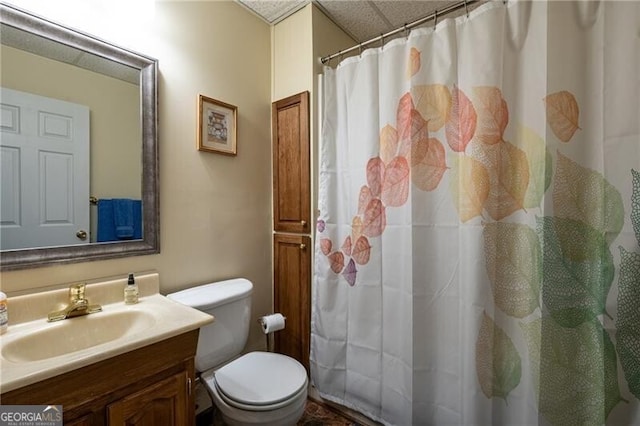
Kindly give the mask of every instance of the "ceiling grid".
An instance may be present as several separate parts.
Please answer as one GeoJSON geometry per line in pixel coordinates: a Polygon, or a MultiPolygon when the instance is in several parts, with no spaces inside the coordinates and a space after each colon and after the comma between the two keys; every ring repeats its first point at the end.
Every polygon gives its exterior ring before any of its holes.
{"type": "MultiPolygon", "coordinates": [[[[312,2],[316,5],[337,25],[357,42],[361,43],[429,15],[438,10],[442,10],[451,5],[459,2],[460,0],[441,1],[431,0],[235,0],[271,25],[279,22],[312,2]]],[[[465,13],[464,8],[447,15],[447,18],[459,16],[465,13]]],[[[469,6],[469,10],[478,6],[479,2],[469,6]]]]}

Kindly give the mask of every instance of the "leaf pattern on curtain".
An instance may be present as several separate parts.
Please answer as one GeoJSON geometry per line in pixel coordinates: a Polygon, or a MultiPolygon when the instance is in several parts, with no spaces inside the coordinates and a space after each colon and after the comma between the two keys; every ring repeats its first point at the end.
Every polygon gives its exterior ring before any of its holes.
{"type": "MultiPolygon", "coordinates": [[[[321,250],[324,255],[328,255],[331,253],[332,247],[332,241],[328,238],[321,238],[320,240],[320,244],[321,250]]],[[[322,231],[321,231],[319,232],[324,232],[322,231]]]]}
{"type": "Polygon", "coordinates": [[[347,256],[351,256],[352,244],[351,236],[349,234],[345,239],[341,247],[342,252],[347,256]]]}
{"type": "Polygon", "coordinates": [[[414,101],[416,109],[428,124],[428,131],[434,132],[442,128],[448,119],[451,110],[452,102],[451,94],[447,86],[440,84],[433,84],[429,85],[419,85],[411,87],[411,96],[414,101]]]}
{"type": "Polygon", "coordinates": [[[640,245],[640,172],[632,169],[632,186],[631,209],[631,214],[630,216],[632,224],[639,247],[640,245]]]}
{"type": "Polygon", "coordinates": [[[545,317],[521,325],[528,346],[532,369],[531,374],[538,387],[539,410],[551,424],[566,425],[602,425],[615,405],[623,400],[620,394],[618,382],[616,352],[608,334],[597,320],[587,321],[575,328],[566,328],[559,325],[553,318],[545,317]]]}
{"type": "Polygon", "coordinates": [[[492,287],[495,305],[508,315],[517,318],[523,318],[531,314],[539,305],[540,286],[541,282],[542,258],[538,237],[533,229],[525,225],[514,223],[495,222],[485,224],[483,232],[484,238],[484,249],[486,260],[486,268],[492,287]]]}
{"type": "Polygon", "coordinates": [[[344,266],[344,256],[342,252],[338,251],[331,253],[328,257],[330,261],[331,265],[331,268],[336,274],[341,272],[343,270],[344,266]]]}
{"type": "MultiPolygon", "coordinates": [[[[358,215],[353,217],[352,222],[351,229],[352,227],[352,232],[351,234],[352,240],[357,240],[363,233],[363,226],[362,217],[358,215]]],[[[364,209],[363,212],[364,214],[364,209]]]]}
{"type": "Polygon", "coordinates": [[[386,226],[386,214],[385,207],[380,199],[375,198],[370,201],[365,210],[363,215],[362,232],[365,236],[372,237],[376,237],[382,234],[386,226]]]}
{"type": "Polygon", "coordinates": [[[579,128],[579,106],[573,94],[567,91],[562,91],[550,94],[544,99],[546,107],[547,120],[553,132],[557,138],[564,142],[569,142],[575,133],[579,128]]]}
{"type": "Polygon", "coordinates": [[[636,398],[640,399],[640,311],[638,301],[640,297],[640,254],[627,251],[620,246],[621,260],[619,282],[619,291],[617,299],[618,305],[618,315],[616,321],[616,341],[621,364],[631,392],[636,398]]]}
{"type": "Polygon", "coordinates": [[[605,303],[614,275],[613,258],[608,246],[599,232],[588,225],[578,221],[556,217],[538,218],[538,233],[543,243],[543,278],[542,299],[551,316],[562,326],[573,328],[605,312],[605,303]]]}
{"type": "Polygon", "coordinates": [[[384,169],[384,174],[381,191],[381,200],[385,206],[399,207],[406,203],[409,193],[410,171],[410,167],[406,159],[400,155],[391,160],[384,169]]]}
{"type": "Polygon", "coordinates": [[[531,129],[525,126],[520,125],[518,129],[516,145],[525,153],[530,171],[528,185],[525,195],[523,205],[525,209],[539,207],[545,193],[550,186],[553,172],[553,163],[551,154],[546,147],[544,140],[531,129]]]}
{"type": "MultiPolygon", "coordinates": [[[[399,136],[399,143],[395,155],[407,157],[411,154],[412,144],[418,140],[424,140],[429,138],[429,125],[427,121],[419,111],[414,108],[414,103],[410,93],[407,93],[400,99],[397,111],[397,127],[399,136]]],[[[390,155],[389,160],[395,156],[390,155]]]]}
{"type": "Polygon", "coordinates": [[[435,138],[417,140],[413,145],[412,143],[411,158],[411,166],[412,170],[411,175],[413,183],[420,189],[424,191],[431,191],[437,188],[447,168],[445,161],[445,151],[441,142],[435,138]]]}
{"type": "Polygon", "coordinates": [[[509,120],[509,114],[507,104],[503,97],[500,89],[496,87],[474,87],[473,90],[474,101],[477,114],[477,125],[475,138],[482,143],[490,145],[503,141],[503,135],[509,120]]]}
{"type": "Polygon", "coordinates": [[[454,152],[464,152],[468,144],[474,136],[477,123],[477,115],[474,106],[464,92],[454,85],[452,92],[452,98],[451,113],[446,123],[446,138],[449,145],[454,152]]]}
{"type": "Polygon", "coordinates": [[[486,201],[489,195],[490,185],[490,181],[489,174],[485,166],[479,161],[468,156],[453,156],[453,164],[450,182],[450,189],[452,196],[454,205],[458,213],[460,219],[463,223],[481,215],[486,201]]]}
{"type": "Polygon", "coordinates": [[[490,181],[490,188],[488,197],[485,203],[484,208],[494,220],[501,220],[515,212],[524,208],[524,202],[529,182],[529,166],[525,152],[509,142],[503,141],[494,144],[472,143],[470,147],[470,155],[483,163],[489,173],[490,181]]]}
{"type": "Polygon", "coordinates": [[[407,78],[413,77],[419,70],[421,66],[421,52],[414,47],[412,47],[410,51],[408,60],[407,69],[407,78]]]}
{"type": "MultiPolygon", "coordinates": [[[[450,89],[440,84],[414,86],[398,100],[395,126],[387,123],[380,128],[379,155],[367,161],[365,183],[359,190],[357,209],[351,223],[351,232],[337,252],[330,238],[319,238],[319,246],[334,273],[341,275],[349,286],[357,285],[358,269],[368,264],[375,246],[370,243],[385,232],[387,209],[401,207],[408,201],[412,190],[436,191],[448,171],[449,193],[461,224],[482,218],[485,264],[495,306],[511,321],[517,323],[529,350],[528,370],[539,399],[539,412],[552,424],[603,424],[614,406],[622,401],[617,372],[617,356],[631,393],[640,399],[640,282],[640,254],[620,248],[621,253],[615,347],[602,323],[604,317],[612,318],[605,308],[616,270],[610,246],[624,228],[624,206],[620,192],[599,173],[581,165],[558,150],[554,159],[544,138],[522,123],[517,125],[514,144],[503,139],[509,120],[509,108],[499,88],[486,86],[472,87],[473,101],[456,85],[450,89]],[[506,220],[518,212],[541,208],[550,188],[553,202],[553,215],[536,217],[536,228],[506,220]],[[446,145],[434,133],[443,129],[446,145]]],[[[476,375],[484,396],[505,399],[521,382],[522,359],[512,339],[484,311],[476,342],[476,375]]],[[[579,109],[575,96],[565,90],[544,97],[548,124],[558,139],[567,143],[578,129],[579,109]]],[[[640,173],[632,169],[631,222],[640,245],[640,173]]],[[[407,64],[412,77],[420,70],[420,52],[410,52],[407,64]]],[[[325,232],[324,221],[318,220],[318,233],[325,232]]]]}
{"type": "Polygon", "coordinates": [[[399,139],[397,130],[393,126],[387,125],[381,130],[380,139],[380,157],[386,165],[390,160],[396,156],[398,149],[398,145],[399,139]]]}
{"type": "Polygon", "coordinates": [[[555,216],[572,219],[589,225],[605,235],[609,244],[618,236],[622,228],[624,220],[624,209],[621,195],[618,190],[609,183],[600,173],[581,166],[558,151],[555,181],[553,191],[553,203],[555,216]]]}
{"type": "Polygon", "coordinates": [[[487,398],[498,397],[506,400],[509,393],[521,382],[521,359],[511,339],[484,311],[476,343],[476,370],[481,389],[487,398]]]}
{"type": "MultiPolygon", "coordinates": [[[[499,86],[447,86],[427,79],[418,49],[413,48],[405,50],[406,60],[398,63],[406,67],[406,78],[397,99],[396,123],[381,124],[378,157],[371,158],[358,199],[357,214],[352,218],[349,249],[343,243],[341,256],[331,251],[332,243],[320,239],[320,247],[336,274],[341,273],[349,286],[357,285],[356,268],[365,268],[373,254],[381,254],[377,238],[385,232],[387,209],[399,208],[412,198],[412,191],[437,191],[444,180],[462,228],[482,227],[484,261],[491,294],[481,315],[475,349],[476,376],[482,393],[489,399],[496,397],[505,400],[517,389],[519,397],[528,393],[522,386],[531,384],[539,399],[525,403],[536,407],[547,423],[554,425],[603,425],[610,414],[629,392],[640,400],[640,214],[640,172],[631,169],[631,200],[629,217],[620,193],[624,189],[611,184],[576,147],[576,142],[589,143],[594,136],[581,131],[580,120],[594,119],[585,103],[583,116],[572,86],[541,95],[525,109],[539,109],[527,117],[546,117],[545,128],[535,121],[521,123],[510,116],[509,104],[499,86]],[[619,247],[619,264],[611,252],[612,242],[630,239],[623,220],[628,217],[638,245],[619,247]],[[530,381],[522,380],[522,370],[530,375],[530,381]],[[617,287],[612,286],[618,271],[617,287]]],[[[484,401],[495,409],[501,401],[484,401]]],[[[511,113],[522,113],[512,104],[511,113]]],[[[477,290],[488,295],[489,287],[477,290]]]]}
{"type": "Polygon", "coordinates": [[[366,173],[367,181],[372,197],[379,197],[381,193],[382,189],[382,183],[384,175],[385,165],[380,157],[376,157],[370,159],[367,164],[366,173]]]}
{"type": "Polygon", "coordinates": [[[350,286],[354,285],[356,280],[357,272],[354,260],[353,259],[349,259],[349,261],[342,274],[350,286]]]}
{"type": "Polygon", "coordinates": [[[367,264],[370,258],[371,247],[368,240],[365,236],[360,236],[356,241],[352,254],[353,258],[357,264],[363,265],[367,264]]]}

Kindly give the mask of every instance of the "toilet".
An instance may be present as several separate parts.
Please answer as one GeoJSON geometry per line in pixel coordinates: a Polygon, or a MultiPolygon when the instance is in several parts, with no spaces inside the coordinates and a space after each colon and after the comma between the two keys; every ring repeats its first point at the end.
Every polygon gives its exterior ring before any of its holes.
{"type": "Polygon", "coordinates": [[[241,425],[268,425],[278,426],[295,425],[302,416],[306,405],[308,380],[304,366],[294,359],[285,355],[269,352],[255,351],[239,356],[248,340],[251,312],[252,282],[239,278],[198,286],[167,295],[167,298],[215,316],[214,322],[200,329],[195,361],[195,368],[225,422],[230,426],[241,425]]]}

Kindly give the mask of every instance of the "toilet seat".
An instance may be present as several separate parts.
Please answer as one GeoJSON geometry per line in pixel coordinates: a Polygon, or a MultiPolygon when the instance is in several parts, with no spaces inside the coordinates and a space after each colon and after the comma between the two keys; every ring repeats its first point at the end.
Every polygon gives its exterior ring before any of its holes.
{"type": "Polygon", "coordinates": [[[308,380],[305,368],[298,361],[285,355],[267,352],[251,352],[240,357],[214,372],[209,371],[202,374],[202,378],[211,389],[215,388],[221,399],[230,406],[243,410],[252,411],[267,411],[279,409],[289,404],[304,394],[306,398],[308,380]]]}

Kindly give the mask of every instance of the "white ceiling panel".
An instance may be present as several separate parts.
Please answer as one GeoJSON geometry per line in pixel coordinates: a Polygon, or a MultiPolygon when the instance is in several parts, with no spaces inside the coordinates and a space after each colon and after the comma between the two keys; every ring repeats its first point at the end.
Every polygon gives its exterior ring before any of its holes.
{"type": "MultiPolygon", "coordinates": [[[[460,3],[460,0],[443,1],[429,0],[235,0],[269,23],[273,25],[311,2],[315,3],[325,14],[357,42],[361,43],[430,15],[436,11],[441,11],[452,5],[460,3]]],[[[446,15],[442,19],[459,16],[465,13],[465,8],[463,7],[457,11],[446,15]]],[[[482,0],[468,6],[469,11],[481,4],[482,0]]]]}
{"type": "Polygon", "coordinates": [[[298,10],[310,2],[309,0],[235,0],[244,6],[271,24],[275,24],[298,10]]]}
{"type": "Polygon", "coordinates": [[[330,1],[317,1],[316,3],[325,13],[330,18],[348,34],[357,41],[361,42],[389,31],[393,29],[391,23],[380,12],[373,1],[332,0],[330,1]]]}

